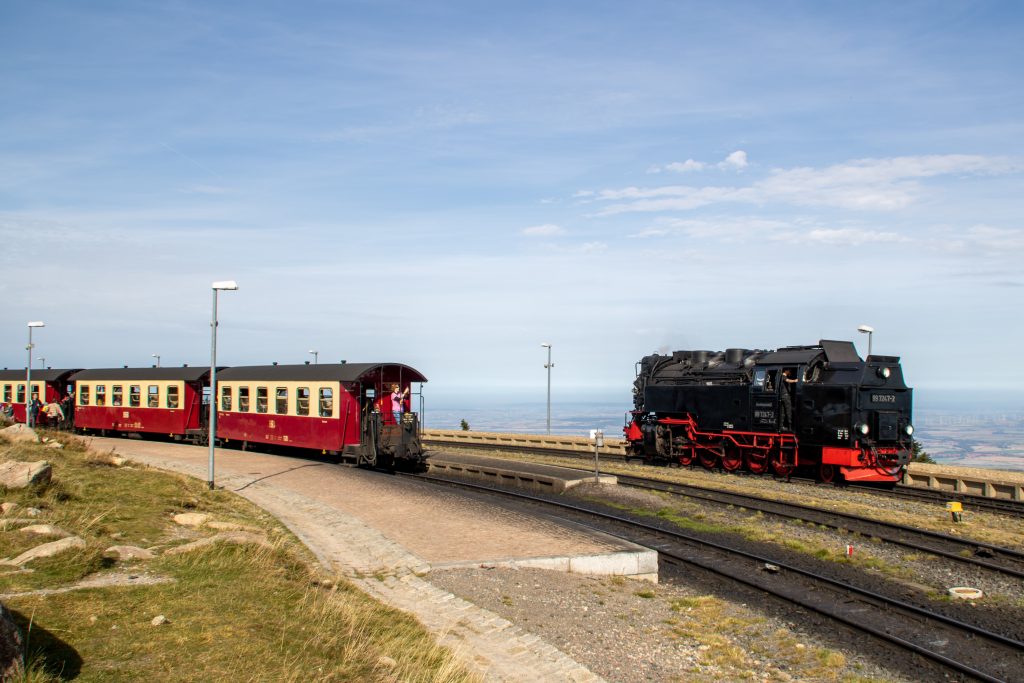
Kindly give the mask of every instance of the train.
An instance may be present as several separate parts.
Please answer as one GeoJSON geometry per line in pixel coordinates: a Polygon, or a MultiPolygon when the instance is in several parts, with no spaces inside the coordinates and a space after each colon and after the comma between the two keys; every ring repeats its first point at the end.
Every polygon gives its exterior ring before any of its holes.
{"type": "Polygon", "coordinates": [[[642,458],[646,463],[697,466],[731,472],[770,473],[787,479],[796,473],[813,476],[823,482],[875,482],[890,484],[899,481],[913,451],[912,389],[906,385],[899,356],[871,355],[862,360],[851,341],[820,340],[816,345],[783,347],[776,350],[728,349],[724,351],[688,350],[645,356],[636,365],[633,409],[628,413],[624,430],[628,457],[642,458]]]}
{"type": "MultiPolygon", "coordinates": [[[[199,444],[209,444],[209,400],[216,400],[217,419],[216,442],[245,450],[253,446],[273,446],[332,456],[364,466],[388,469],[422,469],[426,457],[420,434],[420,411],[411,410],[413,397],[418,397],[422,408],[422,385],[428,380],[420,371],[401,363],[344,363],[337,364],[267,365],[216,368],[216,397],[210,395],[210,367],[172,367],[32,370],[30,395],[44,403],[55,401],[64,406],[65,425],[82,434],[156,436],[199,444]],[[392,408],[391,389],[398,386],[403,408],[398,414],[392,408]]],[[[15,421],[26,422],[26,370],[1,370],[0,375],[0,398],[13,408],[15,421]]]]}

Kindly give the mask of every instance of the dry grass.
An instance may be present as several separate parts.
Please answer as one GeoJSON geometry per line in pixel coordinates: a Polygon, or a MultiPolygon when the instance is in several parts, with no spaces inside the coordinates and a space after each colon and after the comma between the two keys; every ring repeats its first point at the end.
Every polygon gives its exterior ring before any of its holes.
{"type": "MultiPolygon", "coordinates": [[[[86,540],[86,549],[31,563],[32,572],[0,575],[0,593],[19,594],[4,600],[28,636],[29,666],[23,680],[45,682],[75,679],[85,681],[467,681],[472,677],[412,618],[375,601],[340,579],[318,575],[308,551],[270,517],[241,498],[222,491],[208,492],[201,482],[144,469],[111,466],[109,460],[70,440],[64,451],[0,444],[8,459],[27,460],[49,459],[54,466],[54,483],[38,490],[3,493],[2,499],[44,510],[38,521],[57,525],[86,540]],[[169,517],[183,511],[198,511],[260,530],[272,542],[267,546],[218,544],[193,553],[162,556],[148,562],[120,566],[134,573],[172,578],[173,582],[154,585],[117,585],[46,596],[28,594],[33,590],[69,586],[82,578],[113,573],[115,563],[102,555],[110,545],[137,545],[161,550],[208,534],[175,526],[169,517]],[[160,627],[150,623],[159,614],[170,620],[160,627]]],[[[14,530],[0,532],[0,555],[8,556],[40,542],[14,530]]]]}

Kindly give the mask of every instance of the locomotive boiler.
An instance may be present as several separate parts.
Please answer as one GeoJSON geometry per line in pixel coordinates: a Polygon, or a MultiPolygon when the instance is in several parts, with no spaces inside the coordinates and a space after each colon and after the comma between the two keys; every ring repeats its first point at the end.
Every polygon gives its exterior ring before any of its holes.
{"type": "Polygon", "coordinates": [[[634,386],[634,405],[624,429],[629,457],[642,457],[647,463],[676,463],[735,471],[743,469],[759,474],[771,471],[786,478],[799,470],[826,482],[851,481],[898,482],[912,451],[912,389],[905,384],[899,357],[874,355],[861,360],[852,342],[823,340],[816,345],[785,347],[772,351],[732,348],[724,352],[677,351],[669,355],[652,354],[639,361],[634,386]]]}

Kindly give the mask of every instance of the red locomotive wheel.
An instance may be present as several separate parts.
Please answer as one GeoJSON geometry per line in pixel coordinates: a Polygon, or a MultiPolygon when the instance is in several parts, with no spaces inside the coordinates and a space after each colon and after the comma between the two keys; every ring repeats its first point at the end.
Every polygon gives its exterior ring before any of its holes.
{"type": "Polygon", "coordinates": [[[706,469],[710,470],[716,466],[718,459],[718,455],[716,451],[709,449],[701,449],[699,456],[700,464],[706,469]]]}
{"type": "Polygon", "coordinates": [[[722,446],[721,451],[721,457],[722,465],[725,470],[730,472],[738,470],[743,465],[743,456],[739,449],[735,444],[727,443],[722,446]]]}
{"type": "Polygon", "coordinates": [[[693,447],[683,448],[678,457],[679,464],[685,466],[691,466],[694,462],[695,456],[693,447]]]}
{"type": "Polygon", "coordinates": [[[819,480],[823,483],[834,483],[837,473],[835,466],[830,464],[823,464],[820,465],[819,472],[819,480]]]}
{"type": "Polygon", "coordinates": [[[795,468],[792,464],[782,461],[781,456],[777,454],[775,458],[772,461],[772,468],[776,475],[782,477],[787,477],[791,475],[795,468]]]}
{"type": "Polygon", "coordinates": [[[768,469],[769,465],[767,453],[759,451],[749,451],[746,457],[746,465],[748,470],[756,474],[764,474],[768,469]]]}

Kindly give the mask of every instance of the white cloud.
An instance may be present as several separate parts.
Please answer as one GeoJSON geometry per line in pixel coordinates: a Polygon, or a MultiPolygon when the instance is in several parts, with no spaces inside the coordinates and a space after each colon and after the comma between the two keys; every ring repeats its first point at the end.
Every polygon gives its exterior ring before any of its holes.
{"type": "Polygon", "coordinates": [[[551,237],[565,234],[565,230],[559,226],[554,224],[544,224],[525,228],[521,232],[522,235],[533,237],[551,237]]]}
{"type": "MultiPolygon", "coordinates": [[[[908,207],[924,193],[923,179],[952,175],[993,175],[1017,172],[1024,168],[1020,163],[1006,158],[975,155],[928,155],[922,156],[854,160],[824,168],[773,169],[769,176],[744,187],[728,187],[678,185],[646,188],[634,187],[604,190],[598,193],[598,200],[612,202],[597,215],[607,215],[631,212],[681,211],[719,203],[782,203],[800,206],[827,206],[847,209],[893,211],[908,207]]],[[[744,168],[748,163],[744,152],[736,151],[720,164],[720,168],[744,168]]]]}
{"type": "Polygon", "coordinates": [[[703,162],[699,162],[692,159],[688,159],[684,162],[677,162],[671,163],[664,167],[665,170],[682,173],[702,170],[707,166],[703,162]]]}
{"type": "Polygon", "coordinates": [[[728,155],[725,160],[721,161],[717,166],[722,169],[741,169],[748,166],[746,151],[738,150],[728,155]]]}

